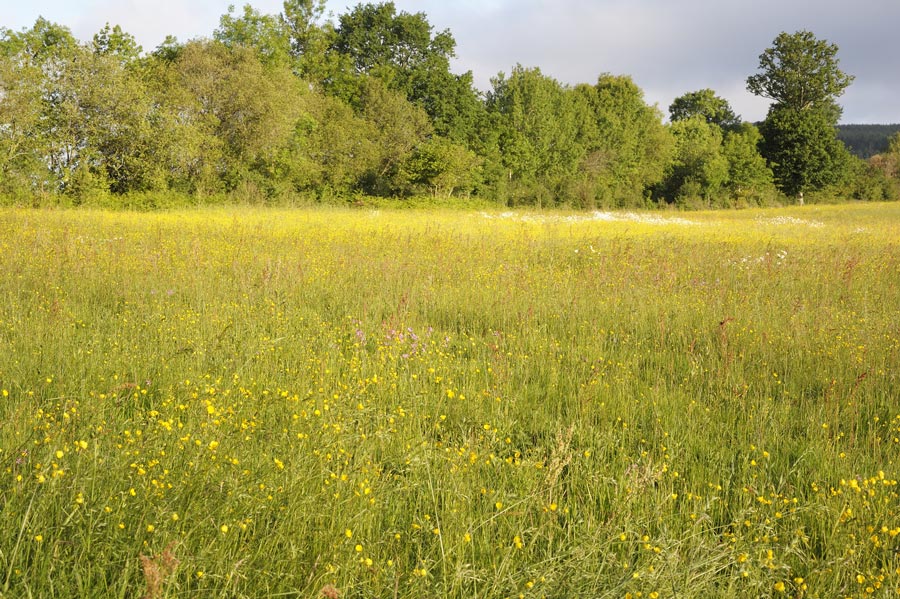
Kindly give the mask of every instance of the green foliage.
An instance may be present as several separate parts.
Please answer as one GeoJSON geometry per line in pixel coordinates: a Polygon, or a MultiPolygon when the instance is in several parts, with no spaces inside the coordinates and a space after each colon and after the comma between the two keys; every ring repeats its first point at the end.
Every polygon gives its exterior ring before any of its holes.
{"type": "Polygon", "coordinates": [[[854,124],[839,124],[837,127],[838,137],[847,147],[848,151],[860,158],[865,159],[888,151],[890,138],[900,131],[900,124],[879,125],[867,124],[858,125],[854,124]]]}
{"type": "Polygon", "coordinates": [[[246,173],[267,174],[281,152],[291,141],[296,122],[302,115],[301,85],[286,66],[265,68],[257,59],[253,50],[240,46],[229,48],[218,42],[201,42],[188,43],[172,67],[177,92],[170,100],[179,127],[192,138],[191,145],[200,151],[199,161],[190,160],[180,166],[188,179],[197,174],[204,193],[235,188],[246,173]]]}
{"type": "Polygon", "coordinates": [[[152,57],[157,60],[163,62],[174,62],[180,54],[183,48],[183,44],[179,43],[176,37],[168,34],[164,39],[151,54],[152,57]]]}
{"type": "Polygon", "coordinates": [[[580,139],[584,149],[581,166],[582,180],[582,203],[589,206],[598,204],[605,207],[634,206],[644,204],[649,189],[663,179],[666,167],[674,149],[674,142],[670,133],[662,124],[660,111],[645,104],[642,91],[628,76],[600,75],[595,86],[579,85],[575,90],[575,97],[580,113],[580,139]]]}
{"type": "MultiPolygon", "coordinates": [[[[0,54],[9,57],[16,57],[30,64],[51,64],[64,61],[77,48],[78,44],[69,29],[60,25],[52,23],[43,18],[39,17],[31,28],[18,33],[5,28],[0,28],[0,54]]],[[[52,76],[52,72],[48,72],[48,76],[52,76]]]]}
{"type": "Polygon", "coordinates": [[[834,124],[828,114],[814,108],[798,111],[788,107],[773,106],[760,128],[763,138],[760,148],[773,171],[776,184],[786,195],[795,196],[805,191],[820,190],[844,181],[847,176],[850,156],[843,144],[837,139],[834,124]]]}
{"type": "Polygon", "coordinates": [[[515,66],[508,77],[499,73],[486,97],[473,88],[473,74],[450,71],[456,43],[450,31],[435,31],[424,13],[399,12],[393,2],[359,4],[332,23],[323,0],[285,0],[282,14],[263,14],[249,5],[223,14],[211,38],[182,43],[170,35],[148,55],[122,27],[106,25],[87,43],[78,42],[67,28],[42,19],[20,33],[0,28],[0,195],[16,204],[130,205],[131,199],[194,196],[203,202],[227,199],[248,203],[296,202],[298,197],[340,202],[362,196],[447,198],[472,195],[498,204],[569,205],[583,208],[643,206],[662,201],[703,206],[756,204],[772,198],[771,170],[782,190],[825,189],[834,194],[893,197],[894,161],[887,153],[866,168],[838,164],[846,157],[829,137],[841,110],[831,97],[851,80],[836,68],[835,48],[801,33],[781,36],[761,60],[764,71],[749,81],[765,93],[780,89],[786,101],[796,97],[793,85],[801,75],[825,92],[804,96],[802,114],[787,115],[788,106],[776,103],[760,144],[752,127],[739,124],[727,101],[707,89],[685,94],[670,106],[673,127],[664,127],[659,110],[646,104],[642,90],[627,76],[600,75],[595,85],[565,86],[534,68],[515,66]],[[697,118],[720,132],[695,124],[677,125],[697,118]],[[755,148],[764,150],[768,168],[755,148]]]}
{"type": "Polygon", "coordinates": [[[297,58],[321,49],[318,42],[323,36],[323,29],[321,24],[326,8],[326,0],[284,0],[283,5],[284,12],[281,17],[284,25],[289,29],[292,54],[297,58]]]}
{"type": "Polygon", "coordinates": [[[763,71],[747,78],[747,88],[751,93],[771,99],[776,105],[800,111],[813,107],[834,106],[834,102],[852,82],[854,77],[846,74],[838,68],[837,45],[818,39],[809,31],[798,31],[791,35],[783,32],[776,37],[771,48],[765,50],[759,57],[759,69],[763,71]]]}
{"type": "Polygon", "coordinates": [[[372,124],[377,155],[375,167],[365,176],[363,190],[376,195],[396,193],[402,190],[403,181],[402,166],[425,141],[432,132],[432,126],[426,113],[420,108],[409,103],[402,93],[388,89],[379,79],[367,78],[362,100],[362,116],[372,124]]]}
{"type": "Polygon", "coordinates": [[[316,170],[309,184],[310,189],[324,196],[349,194],[360,189],[365,176],[375,170],[379,155],[374,124],[354,114],[352,108],[337,98],[316,96],[311,115],[313,120],[300,123],[305,135],[298,137],[298,141],[303,144],[300,154],[308,157],[310,163],[316,170]]]}
{"type": "Polygon", "coordinates": [[[488,109],[498,117],[499,146],[509,185],[510,201],[514,203],[534,203],[541,205],[556,202],[561,183],[574,174],[584,150],[577,140],[577,124],[572,92],[563,88],[554,78],[543,75],[539,69],[526,69],[518,65],[507,78],[502,73],[492,81],[493,89],[488,98],[488,109]]]}
{"type": "Polygon", "coordinates": [[[443,67],[454,54],[455,41],[448,30],[432,35],[432,28],[424,13],[397,12],[393,1],[376,4],[359,4],[351,12],[341,15],[333,46],[336,51],[349,56],[356,71],[361,74],[374,74],[389,82],[394,82],[397,89],[409,92],[413,79],[427,67],[443,67]]]}
{"type": "Polygon", "coordinates": [[[707,123],[716,125],[723,129],[733,129],[739,127],[741,123],[740,117],[735,114],[726,100],[715,95],[714,91],[710,89],[704,89],[694,92],[687,93],[675,99],[669,107],[670,120],[675,121],[686,120],[696,116],[702,117],[707,123]]]}
{"type": "Polygon", "coordinates": [[[759,204],[763,198],[770,197],[774,192],[774,177],[763,156],[759,153],[758,146],[762,139],[761,135],[757,127],[749,123],[742,123],[739,128],[725,133],[722,151],[724,157],[728,163],[728,189],[732,198],[759,204]]]}
{"type": "Polygon", "coordinates": [[[14,56],[0,55],[0,133],[0,192],[25,203],[31,203],[31,196],[38,196],[49,190],[49,173],[45,164],[41,159],[41,142],[39,138],[39,126],[42,101],[41,87],[42,73],[39,65],[23,63],[14,56]]]}
{"type": "MultiPolygon", "coordinates": [[[[462,143],[472,143],[479,134],[477,129],[483,122],[484,109],[473,87],[471,72],[456,76],[450,70],[450,60],[454,55],[456,42],[449,31],[434,32],[424,13],[397,12],[393,1],[376,4],[360,4],[348,13],[341,15],[331,43],[331,52],[344,58],[356,75],[376,77],[390,89],[404,94],[409,101],[425,110],[438,134],[462,143]]],[[[349,102],[354,100],[353,95],[343,95],[349,102]]]]}
{"type": "Polygon", "coordinates": [[[351,101],[358,98],[359,89],[357,78],[350,65],[350,58],[332,50],[336,34],[333,24],[324,18],[326,8],[325,0],[287,0],[283,3],[284,11],[280,17],[284,23],[289,35],[294,72],[303,80],[345,101],[351,101]]]}
{"type": "Polygon", "coordinates": [[[92,43],[93,50],[96,54],[103,55],[110,55],[114,56],[124,63],[132,63],[141,56],[142,49],[133,36],[123,31],[119,25],[116,25],[111,29],[108,22],[98,33],[94,35],[92,43]]]}
{"type": "Polygon", "coordinates": [[[894,155],[900,155],[900,130],[891,136],[888,141],[888,152],[894,155]]]}
{"type": "Polygon", "coordinates": [[[0,30],[0,103],[0,186],[6,193],[19,199],[31,193],[34,202],[42,201],[45,195],[64,190],[64,177],[71,174],[77,154],[72,127],[77,125],[71,86],[86,84],[71,75],[74,57],[84,53],[68,29],[39,17],[32,27],[17,33],[7,29],[0,30]]]}
{"type": "Polygon", "coordinates": [[[242,16],[235,16],[233,5],[229,7],[228,13],[221,16],[219,26],[214,33],[214,39],[221,42],[227,47],[232,48],[242,46],[255,49],[261,61],[266,65],[287,66],[291,61],[291,45],[290,30],[285,20],[275,15],[264,15],[248,4],[244,6],[242,16]]]}
{"type": "Polygon", "coordinates": [[[701,114],[687,119],[673,122],[670,127],[675,140],[675,152],[673,161],[668,168],[664,196],[668,198],[673,198],[676,204],[689,208],[709,207],[725,185],[729,174],[729,164],[722,152],[722,144],[723,138],[721,130],[717,125],[709,124],[701,114]]]}
{"type": "Polygon", "coordinates": [[[868,180],[865,173],[875,179],[874,187],[879,188],[884,199],[900,199],[900,131],[889,138],[887,151],[882,154],[875,155],[869,161],[862,177],[857,176],[858,186],[873,186],[873,182],[868,180]]]}
{"type": "Polygon", "coordinates": [[[809,31],[799,31],[793,34],[782,33],[774,40],[773,45],[760,56],[760,73],[747,78],[748,91],[774,100],[761,130],[764,140],[760,147],[774,173],[776,184],[785,194],[802,197],[804,191],[816,191],[843,181],[847,177],[848,153],[836,135],[836,126],[842,110],[835,100],[854,79],[838,69],[837,46],[817,39],[809,31]]]}
{"type": "Polygon", "coordinates": [[[95,155],[94,167],[108,181],[110,190],[117,194],[134,191],[159,191],[166,187],[165,163],[160,161],[160,153],[165,141],[159,138],[160,132],[153,127],[154,113],[159,109],[141,79],[141,74],[122,64],[120,56],[104,54],[81,61],[74,77],[86,83],[83,87],[76,85],[78,120],[84,124],[82,136],[86,148],[95,155]],[[105,86],[101,87],[92,84],[97,80],[105,81],[105,86]]]}
{"type": "Polygon", "coordinates": [[[602,75],[595,86],[580,85],[573,89],[562,86],[536,69],[525,69],[518,66],[508,78],[501,74],[493,82],[494,88],[488,97],[488,108],[496,123],[498,156],[504,170],[496,171],[488,160],[484,169],[494,177],[495,185],[503,189],[509,202],[542,204],[570,202],[582,207],[641,205],[646,202],[649,188],[662,179],[672,148],[671,134],[662,126],[660,112],[644,103],[642,91],[627,77],[602,75]]]}
{"type": "Polygon", "coordinates": [[[874,201],[900,200],[900,178],[892,178],[885,169],[881,168],[877,161],[865,161],[852,155],[849,160],[848,176],[842,188],[843,195],[857,200],[874,201]]]}
{"type": "Polygon", "coordinates": [[[701,114],[684,120],[676,120],[669,127],[675,139],[675,155],[668,167],[665,181],[655,189],[659,198],[683,208],[693,209],[730,206],[743,206],[765,204],[774,194],[773,175],[757,148],[761,135],[755,126],[745,123],[724,132],[718,125],[709,123],[701,114]]]}
{"type": "MultiPolygon", "coordinates": [[[[67,31],[39,20],[32,29],[5,37],[7,51],[15,52],[8,58],[18,64],[17,73],[10,72],[11,80],[18,74],[33,87],[29,108],[33,111],[29,127],[14,127],[9,131],[20,140],[12,141],[11,149],[28,146],[40,162],[45,161],[48,176],[40,176],[40,187],[71,194],[78,201],[86,195],[110,191],[123,192],[146,183],[146,169],[154,167],[141,159],[141,147],[151,132],[145,116],[149,106],[137,73],[127,67],[133,65],[139,51],[132,38],[117,28],[110,30],[108,26],[97,35],[92,46],[81,46],[75,42],[67,31]],[[31,137],[32,141],[25,143],[21,136],[31,137]]],[[[24,98],[14,92],[3,106],[14,111],[24,98]]],[[[31,176],[37,175],[32,161],[31,176]]]]}
{"type": "Polygon", "coordinates": [[[477,186],[480,176],[480,166],[481,162],[473,152],[460,145],[441,137],[435,136],[420,145],[402,166],[402,176],[416,191],[425,190],[435,197],[449,198],[456,192],[466,196],[477,186]]]}

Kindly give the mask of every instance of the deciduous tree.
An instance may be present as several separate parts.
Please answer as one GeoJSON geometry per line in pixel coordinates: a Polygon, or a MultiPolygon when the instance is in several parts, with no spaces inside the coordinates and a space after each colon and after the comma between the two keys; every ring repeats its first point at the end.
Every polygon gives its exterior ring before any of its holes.
{"type": "Polygon", "coordinates": [[[776,37],[771,48],[766,49],[759,57],[759,68],[761,72],[747,78],[747,87],[750,92],[769,99],[777,106],[794,110],[802,110],[824,104],[832,104],[852,82],[854,77],[840,70],[837,57],[838,47],[823,40],[818,40],[810,31],[799,31],[792,34],[783,32],[776,37]]]}
{"type": "Polygon", "coordinates": [[[716,125],[723,129],[733,129],[739,126],[741,122],[740,118],[733,111],[727,100],[717,96],[712,89],[705,89],[687,93],[675,99],[669,107],[670,121],[676,121],[685,120],[697,116],[704,118],[707,123],[716,125]]]}
{"type": "Polygon", "coordinates": [[[817,190],[838,182],[846,173],[848,158],[846,150],[837,137],[836,126],[842,110],[836,101],[854,78],[839,69],[837,56],[838,46],[816,38],[810,31],[799,31],[793,34],[781,33],[759,58],[760,72],[747,78],[747,89],[753,93],[774,100],[761,129],[764,140],[760,147],[774,173],[776,185],[786,194],[799,197],[801,202],[805,190],[817,190]]]}
{"type": "Polygon", "coordinates": [[[726,132],[723,144],[722,152],[728,164],[728,173],[727,186],[731,197],[738,200],[753,201],[757,202],[774,192],[773,174],[758,149],[761,138],[758,128],[750,123],[743,123],[737,129],[726,132]]]}
{"type": "Polygon", "coordinates": [[[572,94],[553,78],[543,75],[538,68],[527,69],[517,65],[508,77],[501,73],[492,81],[493,89],[488,98],[489,110],[495,115],[499,134],[499,147],[514,201],[545,203],[549,201],[556,202],[560,184],[575,173],[584,150],[579,142],[575,107],[572,94]]]}
{"type": "Polygon", "coordinates": [[[661,181],[673,150],[673,140],[670,132],[663,126],[660,111],[644,102],[643,92],[630,77],[605,74],[599,77],[595,85],[578,85],[576,95],[583,108],[581,112],[580,137],[585,150],[581,169],[585,176],[589,178],[598,202],[607,206],[639,205],[645,201],[649,189],[661,181]]]}
{"type": "Polygon", "coordinates": [[[286,66],[291,62],[291,45],[290,30],[285,20],[280,16],[263,14],[248,4],[244,6],[242,15],[236,16],[233,5],[229,6],[228,12],[220,17],[219,27],[214,31],[214,38],[230,48],[242,46],[254,49],[263,63],[267,65],[286,66]]]}
{"type": "MultiPolygon", "coordinates": [[[[334,35],[331,50],[346,58],[355,73],[380,79],[390,90],[399,91],[428,114],[437,133],[461,143],[472,143],[477,135],[478,124],[483,124],[483,108],[474,89],[470,72],[458,76],[450,71],[450,59],[454,57],[456,42],[449,30],[435,32],[424,13],[398,12],[392,1],[375,4],[361,4],[339,18],[339,23],[334,35]]],[[[345,95],[345,100],[354,101],[352,97],[345,95]]]]}
{"type": "Polygon", "coordinates": [[[672,123],[671,128],[675,141],[675,152],[673,162],[668,166],[665,186],[667,199],[686,206],[693,207],[698,204],[708,208],[718,198],[728,178],[728,163],[722,153],[723,134],[718,126],[708,123],[702,115],[696,115],[690,118],[672,123]]]}

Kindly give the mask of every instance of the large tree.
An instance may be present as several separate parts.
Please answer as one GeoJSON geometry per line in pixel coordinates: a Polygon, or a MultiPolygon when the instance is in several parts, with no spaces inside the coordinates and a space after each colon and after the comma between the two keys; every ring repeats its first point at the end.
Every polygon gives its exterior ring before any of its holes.
{"type": "Polygon", "coordinates": [[[833,103],[853,81],[854,77],[839,70],[837,55],[838,47],[823,40],[819,40],[810,31],[799,31],[792,34],[782,33],[776,37],[771,48],[766,49],[759,57],[759,68],[761,72],[747,78],[747,88],[752,93],[770,99],[778,106],[798,110],[802,110],[833,103]]]}
{"type": "Polygon", "coordinates": [[[402,165],[412,156],[415,151],[432,134],[432,127],[427,114],[419,107],[408,102],[402,93],[388,88],[378,79],[371,78],[367,80],[362,96],[362,116],[374,126],[373,137],[378,149],[377,164],[364,178],[363,183],[364,189],[370,193],[381,195],[402,192],[402,165]]]}
{"type": "Polygon", "coordinates": [[[74,56],[83,52],[68,28],[38,18],[33,27],[16,32],[0,27],[0,95],[0,150],[4,155],[0,160],[0,174],[3,178],[2,187],[9,192],[14,188],[41,192],[61,190],[73,169],[79,153],[72,126],[77,112],[68,85],[72,81],[70,65],[74,56]]]}
{"type": "Polygon", "coordinates": [[[853,77],[839,70],[836,45],[818,39],[809,31],[799,31],[793,34],[781,33],[774,41],[772,47],[764,51],[759,58],[760,72],[747,78],[747,89],[753,93],[773,100],[766,119],[761,128],[764,140],[760,147],[774,173],[776,183],[783,192],[802,198],[805,190],[817,190],[840,181],[845,173],[848,159],[846,150],[836,136],[836,126],[842,111],[836,100],[852,82],[853,77]]]}
{"type": "MultiPolygon", "coordinates": [[[[363,77],[370,76],[381,80],[389,89],[403,93],[409,101],[426,110],[437,133],[459,142],[473,143],[479,135],[478,129],[483,120],[483,107],[474,88],[471,71],[458,76],[450,71],[450,59],[454,57],[456,43],[449,30],[435,32],[424,13],[398,12],[393,2],[359,4],[351,11],[339,17],[339,25],[335,31],[331,49],[347,61],[352,72],[363,77]]],[[[352,97],[332,83],[330,91],[357,105],[360,96],[352,97]]],[[[364,83],[358,90],[366,89],[364,83]]]]}
{"type": "Polygon", "coordinates": [[[736,129],[726,132],[723,144],[722,153],[728,163],[729,172],[727,187],[732,198],[739,200],[759,201],[774,191],[773,174],[758,150],[761,135],[757,127],[749,123],[743,123],[736,129]]]}
{"type": "Polygon", "coordinates": [[[703,89],[698,91],[687,93],[675,99],[669,107],[670,120],[674,122],[689,119],[696,116],[702,117],[707,123],[716,125],[723,129],[737,129],[741,123],[740,117],[735,114],[727,100],[717,96],[712,89],[703,89]]]}
{"type": "Polygon", "coordinates": [[[0,193],[27,199],[33,194],[37,194],[47,185],[49,173],[42,158],[43,149],[39,126],[42,101],[41,89],[42,75],[39,66],[21,63],[16,57],[0,55],[0,193]]]}
{"type": "Polygon", "coordinates": [[[537,68],[527,69],[518,64],[508,77],[502,73],[492,80],[493,89],[488,96],[488,107],[499,131],[498,144],[506,172],[505,180],[496,182],[507,187],[512,202],[531,202],[540,204],[558,200],[560,184],[575,173],[583,154],[583,148],[578,140],[578,127],[572,93],[554,79],[541,73],[537,68]]]}
{"type": "Polygon", "coordinates": [[[638,205],[646,201],[648,190],[662,180],[674,146],[672,135],[663,125],[662,116],[657,108],[646,103],[641,89],[630,77],[602,74],[595,85],[582,84],[575,88],[576,101],[580,108],[579,138],[584,148],[581,170],[585,183],[589,184],[595,202],[603,206],[621,207],[628,205],[638,205]]]}
{"type": "Polygon", "coordinates": [[[759,149],[772,168],[777,186],[786,194],[800,198],[801,202],[805,191],[818,190],[839,183],[845,178],[850,162],[850,156],[842,142],[836,138],[835,123],[827,111],[811,109],[796,110],[776,105],[771,108],[760,128],[763,138],[759,149]]]}
{"type": "Polygon", "coordinates": [[[728,179],[729,165],[722,152],[723,133],[720,127],[707,122],[703,115],[696,115],[690,118],[673,122],[670,128],[675,140],[674,158],[667,169],[667,177],[664,185],[666,198],[681,205],[710,207],[712,203],[720,194],[728,179]]]}

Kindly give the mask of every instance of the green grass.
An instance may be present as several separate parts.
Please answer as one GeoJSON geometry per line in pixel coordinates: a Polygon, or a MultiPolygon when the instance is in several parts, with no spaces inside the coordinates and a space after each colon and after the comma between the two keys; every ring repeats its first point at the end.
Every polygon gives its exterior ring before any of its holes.
{"type": "Polygon", "coordinates": [[[900,437],[900,205],[874,204],[712,213],[671,214],[212,209],[141,214],[92,211],[0,210],[0,531],[0,597],[227,597],[376,597],[891,597],[900,590],[900,521],[897,484],[900,437]],[[149,591],[141,556],[156,557],[159,592],[149,591]]]}

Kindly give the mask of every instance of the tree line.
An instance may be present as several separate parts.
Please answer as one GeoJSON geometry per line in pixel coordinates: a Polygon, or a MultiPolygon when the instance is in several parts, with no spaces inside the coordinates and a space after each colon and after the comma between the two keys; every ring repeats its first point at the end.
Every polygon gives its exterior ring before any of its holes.
{"type": "Polygon", "coordinates": [[[866,160],[874,155],[888,153],[891,137],[900,132],[900,124],[844,124],[838,126],[838,137],[852,154],[866,160]]]}
{"type": "Polygon", "coordinates": [[[181,42],[171,37],[147,53],[121,27],[107,25],[88,42],[79,42],[66,27],[41,19],[20,32],[0,28],[0,195],[6,203],[157,205],[180,201],[217,201],[225,197],[274,203],[299,197],[326,201],[371,196],[453,198],[474,196],[505,205],[616,207],[672,204],[684,207],[755,205],[818,194],[824,197],[896,200],[900,191],[900,136],[885,153],[866,162],[851,155],[836,135],[840,109],[836,99],[853,79],[839,70],[835,47],[807,32],[782,33],[760,57],[760,71],[748,78],[748,89],[773,101],[766,120],[757,126],[743,121],[713,89],[686,92],[669,106],[668,121],[628,76],[603,73],[592,83],[565,85],[535,68],[518,65],[492,79],[488,93],[475,89],[471,73],[454,74],[449,66],[457,45],[450,31],[436,31],[423,13],[398,12],[393,2],[358,5],[333,21],[325,17],[325,0],[285,0],[281,14],[263,14],[247,4],[240,12],[231,7],[210,37],[181,42]]]}

